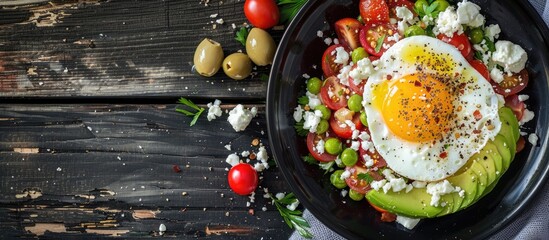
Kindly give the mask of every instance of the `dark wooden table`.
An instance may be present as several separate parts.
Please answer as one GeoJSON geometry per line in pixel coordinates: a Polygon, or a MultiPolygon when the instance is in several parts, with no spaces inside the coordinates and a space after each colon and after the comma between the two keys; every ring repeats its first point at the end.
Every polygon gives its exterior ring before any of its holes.
{"type": "MultiPolygon", "coordinates": [[[[30,237],[63,238],[93,238],[109,236],[145,238],[160,235],[159,225],[166,224],[165,237],[205,237],[210,238],[247,237],[255,239],[286,238],[292,233],[269,200],[263,197],[266,190],[273,193],[289,191],[278,169],[273,167],[263,172],[254,202],[231,191],[226,180],[229,166],[224,160],[230,153],[257,152],[259,147],[251,144],[255,138],[268,148],[265,111],[267,81],[260,78],[268,73],[269,67],[255,68],[253,76],[241,81],[231,80],[221,72],[210,78],[199,77],[192,70],[194,49],[204,37],[212,38],[222,44],[226,55],[245,48],[234,39],[234,33],[247,21],[242,11],[244,0],[105,0],[48,1],[44,0],[2,0],[0,7],[0,238],[30,237]],[[192,119],[174,111],[178,97],[186,97],[203,106],[217,99],[222,100],[222,108],[230,110],[239,102],[248,107],[258,106],[259,114],[245,131],[236,133],[227,121],[228,113],[208,123],[204,114],[193,127],[188,126],[192,119]],[[182,168],[179,174],[173,170],[174,164],[182,168]]],[[[284,30],[270,30],[277,42],[284,30]]]]}

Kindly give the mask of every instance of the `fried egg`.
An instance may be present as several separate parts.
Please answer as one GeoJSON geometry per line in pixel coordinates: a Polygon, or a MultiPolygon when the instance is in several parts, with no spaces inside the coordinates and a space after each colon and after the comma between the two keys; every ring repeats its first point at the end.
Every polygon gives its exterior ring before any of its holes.
{"type": "Polygon", "coordinates": [[[455,47],[432,37],[422,36],[414,36],[399,41],[386,51],[375,65],[376,71],[368,80],[365,86],[363,96],[363,105],[366,113],[373,144],[392,170],[404,177],[414,180],[425,181],[438,181],[452,175],[465,165],[470,157],[481,150],[488,140],[493,139],[500,130],[501,124],[498,115],[498,97],[488,81],[474,69],[455,47]]]}

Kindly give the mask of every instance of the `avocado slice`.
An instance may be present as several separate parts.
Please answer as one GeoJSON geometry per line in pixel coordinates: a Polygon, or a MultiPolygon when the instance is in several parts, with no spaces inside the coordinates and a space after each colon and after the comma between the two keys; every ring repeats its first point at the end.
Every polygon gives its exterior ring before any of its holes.
{"type": "Polygon", "coordinates": [[[471,170],[476,174],[477,186],[477,193],[473,202],[473,203],[477,201],[476,200],[480,198],[485,189],[487,188],[489,184],[488,179],[488,175],[485,170],[484,167],[473,158],[471,166],[471,170]]]}
{"type": "MultiPolygon", "coordinates": [[[[499,133],[498,134],[503,136],[506,140],[507,141],[505,141],[510,150],[511,155],[511,159],[513,159],[516,152],[516,143],[518,139],[519,138],[515,138],[515,135],[512,124],[506,119],[509,117],[505,117],[505,118],[501,115],[500,116],[501,124],[501,128],[499,133]]],[[[507,113],[500,113],[504,115],[509,114],[507,113]]]]}
{"type": "Polygon", "coordinates": [[[520,136],[519,124],[517,119],[513,112],[510,108],[506,107],[503,107],[499,109],[499,113],[500,119],[506,121],[509,125],[511,128],[513,134],[514,140],[515,145],[520,136]]]}
{"type": "MultiPolygon", "coordinates": [[[[491,153],[489,153],[490,150],[485,147],[476,155],[478,156],[474,159],[484,168],[487,178],[487,185],[491,184],[493,182],[497,179],[497,175],[496,172],[499,172],[498,171],[495,166],[494,160],[491,153]]],[[[487,146],[492,143],[487,143],[486,146],[487,146]]]]}
{"type": "Polygon", "coordinates": [[[442,211],[443,207],[435,207],[430,205],[431,195],[427,193],[425,188],[415,188],[406,194],[404,191],[396,192],[388,191],[386,194],[382,191],[371,190],[366,195],[367,200],[371,202],[374,205],[393,213],[414,218],[434,217],[442,211]]]}
{"type": "Polygon", "coordinates": [[[495,169],[496,178],[495,181],[505,172],[505,169],[503,169],[503,157],[500,153],[497,147],[495,142],[488,142],[483,149],[484,150],[485,150],[487,154],[491,156],[494,163],[495,169]]]}
{"type": "Polygon", "coordinates": [[[497,134],[494,140],[494,145],[496,146],[499,153],[502,158],[502,168],[501,173],[505,172],[508,168],[513,158],[512,157],[511,150],[509,145],[506,139],[503,135],[497,134]]]}

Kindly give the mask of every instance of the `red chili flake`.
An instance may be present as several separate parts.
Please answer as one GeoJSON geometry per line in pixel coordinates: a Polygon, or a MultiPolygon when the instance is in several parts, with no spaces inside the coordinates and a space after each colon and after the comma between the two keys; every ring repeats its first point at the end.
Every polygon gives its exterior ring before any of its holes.
{"type": "Polygon", "coordinates": [[[179,173],[181,172],[181,169],[178,165],[174,164],[172,168],[174,172],[179,173]]]}
{"type": "Polygon", "coordinates": [[[387,80],[391,80],[392,79],[392,75],[387,75],[386,79],[387,77],[387,80]]]}
{"type": "Polygon", "coordinates": [[[386,222],[394,222],[396,219],[396,215],[392,213],[387,212],[383,212],[382,214],[381,212],[381,221],[386,222]]]}
{"type": "Polygon", "coordinates": [[[421,87],[422,86],[421,82],[417,81],[415,81],[414,84],[415,87],[421,87]]]}
{"type": "Polygon", "coordinates": [[[427,92],[430,92],[432,88],[430,86],[426,86],[425,88],[427,92]]]}
{"type": "Polygon", "coordinates": [[[475,110],[473,114],[473,115],[475,119],[475,120],[479,121],[478,120],[482,119],[482,115],[479,110],[475,110]]]}
{"type": "Polygon", "coordinates": [[[472,133],[476,134],[480,134],[481,132],[481,131],[476,129],[472,131],[474,132],[472,133]]]}
{"type": "Polygon", "coordinates": [[[440,153],[439,157],[442,158],[446,158],[448,156],[447,152],[443,152],[441,153],[440,153]]]}
{"type": "Polygon", "coordinates": [[[249,209],[248,212],[249,215],[254,216],[255,212],[254,213],[254,209],[249,209]]]}

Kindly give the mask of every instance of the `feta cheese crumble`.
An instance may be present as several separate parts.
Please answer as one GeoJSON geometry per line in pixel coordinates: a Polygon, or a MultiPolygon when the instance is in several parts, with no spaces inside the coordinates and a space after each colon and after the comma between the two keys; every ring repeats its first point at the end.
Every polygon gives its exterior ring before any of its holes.
{"type": "Polygon", "coordinates": [[[207,117],[208,121],[209,121],[213,120],[222,115],[222,111],[220,107],[221,101],[217,99],[214,99],[216,100],[212,103],[208,103],[207,105],[208,109],[207,117]]]}
{"type": "Polygon", "coordinates": [[[472,27],[479,27],[483,25],[485,21],[485,17],[481,14],[480,15],[480,11],[481,7],[476,4],[465,0],[462,2],[458,2],[457,15],[458,16],[457,21],[461,24],[463,24],[472,27]]]}
{"type": "Polygon", "coordinates": [[[452,37],[454,33],[462,34],[463,32],[463,28],[461,24],[459,23],[458,19],[458,15],[455,11],[453,7],[448,7],[445,11],[441,12],[436,20],[436,24],[433,30],[436,35],[440,34],[438,33],[444,34],[448,37],[452,37]]]}
{"type": "Polygon", "coordinates": [[[448,194],[454,192],[460,192],[461,188],[452,186],[450,182],[447,180],[443,180],[445,181],[435,183],[431,183],[427,184],[426,191],[426,192],[432,196],[431,199],[430,205],[433,206],[438,207],[440,204],[440,196],[448,194]]]}
{"type": "Polygon", "coordinates": [[[229,165],[234,166],[240,163],[240,159],[237,154],[233,154],[235,153],[228,155],[228,157],[226,159],[226,163],[231,164],[229,165]]]}
{"type": "Polygon", "coordinates": [[[397,215],[396,220],[396,222],[400,224],[406,228],[408,229],[412,229],[419,223],[421,219],[410,218],[408,217],[397,215]]]}
{"type": "Polygon", "coordinates": [[[257,109],[258,108],[254,107],[250,110],[246,109],[244,109],[243,105],[239,104],[234,108],[234,109],[229,112],[229,116],[227,120],[228,120],[231,125],[236,132],[244,131],[251,121],[253,117],[257,116],[257,109]]]}
{"type": "Polygon", "coordinates": [[[501,66],[504,67],[505,72],[510,73],[517,73],[524,69],[527,61],[527,54],[522,47],[509,41],[501,40],[495,43],[496,50],[492,55],[492,61],[501,66]]]}

